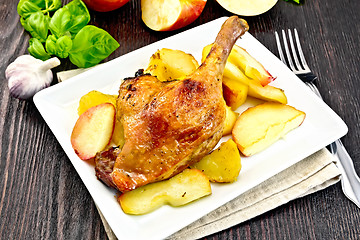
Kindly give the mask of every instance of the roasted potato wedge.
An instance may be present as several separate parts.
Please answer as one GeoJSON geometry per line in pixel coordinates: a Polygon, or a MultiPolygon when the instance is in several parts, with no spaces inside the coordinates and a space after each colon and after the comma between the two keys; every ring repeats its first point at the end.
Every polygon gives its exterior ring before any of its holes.
{"type": "Polygon", "coordinates": [[[95,90],[93,90],[86,94],[81,97],[79,101],[78,112],[79,117],[82,113],[83,113],[88,109],[97,105],[104,103],[110,103],[116,106],[116,101],[117,95],[113,95],[105,94],[95,90]]]}
{"type": "Polygon", "coordinates": [[[192,73],[197,69],[199,65],[195,58],[190,54],[188,54],[180,50],[176,50],[163,48],[154,53],[151,57],[147,68],[145,72],[157,77],[161,81],[171,81],[177,79],[181,79],[188,75],[192,73]]]}
{"type": "Polygon", "coordinates": [[[191,167],[201,170],[209,179],[212,182],[228,183],[236,181],[238,176],[241,169],[241,160],[240,153],[235,142],[231,138],[227,141],[222,143],[219,148],[216,149],[206,156],[201,160],[197,163],[191,167]]]}
{"type": "Polygon", "coordinates": [[[239,114],[236,112],[232,111],[230,107],[226,106],[226,114],[224,126],[223,131],[223,136],[225,136],[231,134],[233,127],[234,126],[236,121],[239,114]]]}
{"type": "Polygon", "coordinates": [[[211,188],[209,180],[202,172],[196,169],[187,169],[182,172],[167,180],[146,185],[129,192],[124,193],[119,196],[118,200],[124,212],[128,214],[139,215],[148,213],[166,204],[177,207],[177,206],[181,206],[198,199],[211,194],[211,188]]]}

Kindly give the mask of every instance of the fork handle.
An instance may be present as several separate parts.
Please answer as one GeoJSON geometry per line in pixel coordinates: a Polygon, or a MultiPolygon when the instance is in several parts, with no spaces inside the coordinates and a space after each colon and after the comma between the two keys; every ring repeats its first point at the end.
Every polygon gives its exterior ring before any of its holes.
{"type": "Polygon", "coordinates": [[[336,148],[332,150],[334,150],[333,154],[336,154],[338,157],[338,159],[344,170],[346,176],[349,182],[353,192],[357,201],[357,204],[360,208],[360,180],[354,168],[354,166],[351,158],[344,147],[340,139],[334,142],[336,148]]]}
{"type": "Polygon", "coordinates": [[[317,80],[317,76],[311,73],[303,73],[301,74],[297,74],[297,75],[302,81],[307,82],[315,82],[317,80]]]}

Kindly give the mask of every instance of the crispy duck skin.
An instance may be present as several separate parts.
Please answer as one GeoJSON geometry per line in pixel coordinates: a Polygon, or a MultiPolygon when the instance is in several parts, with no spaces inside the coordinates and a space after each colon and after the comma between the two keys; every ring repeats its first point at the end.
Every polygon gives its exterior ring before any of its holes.
{"type": "Polygon", "coordinates": [[[126,80],[121,84],[117,101],[118,112],[120,112],[119,119],[122,123],[124,128],[125,143],[115,162],[113,170],[110,175],[116,188],[122,192],[129,191],[146,184],[166,179],[178,173],[199,160],[216,146],[221,137],[225,118],[225,104],[222,94],[222,76],[227,58],[236,40],[248,30],[247,22],[235,16],[226,20],[221,29],[208,56],[198,69],[191,75],[181,81],[161,82],[154,76],[144,75],[126,80]]]}

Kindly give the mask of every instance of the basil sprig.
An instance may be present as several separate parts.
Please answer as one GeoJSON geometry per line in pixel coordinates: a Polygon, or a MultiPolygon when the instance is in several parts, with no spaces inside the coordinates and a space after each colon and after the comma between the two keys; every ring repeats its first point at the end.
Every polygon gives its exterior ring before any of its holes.
{"type": "Polygon", "coordinates": [[[107,32],[97,27],[89,25],[90,15],[86,5],[80,0],[74,0],[61,8],[61,0],[20,0],[17,10],[20,17],[20,21],[25,30],[29,32],[32,37],[29,41],[29,46],[28,50],[30,54],[37,58],[44,60],[49,59],[51,55],[55,55],[61,58],[69,58],[72,63],[79,67],[90,67],[96,65],[119,47],[119,43],[107,32]]]}

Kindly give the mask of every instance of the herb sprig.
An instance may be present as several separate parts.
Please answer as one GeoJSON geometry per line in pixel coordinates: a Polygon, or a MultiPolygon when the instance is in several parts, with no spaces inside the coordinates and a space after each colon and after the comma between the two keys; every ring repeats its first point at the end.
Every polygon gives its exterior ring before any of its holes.
{"type": "Polygon", "coordinates": [[[32,37],[29,41],[29,46],[28,50],[31,55],[42,60],[47,60],[53,55],[63,58],[69,57],[70,61],[77,66],[83,68],[94,66],[108,56],[119,47],[119,43],[108,33],[102,29],[88,24],[90,20],[90,14],[85,4],[80,0],[74,0],[61,8],[61,0],[20,0],[17,7],[17,11],[20,16],[20,21],[25,30],[29,32],[32,37]]]}

